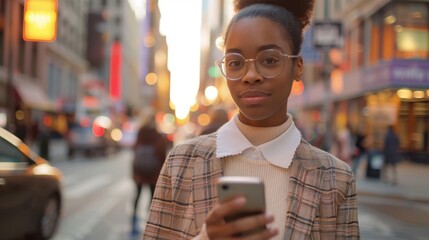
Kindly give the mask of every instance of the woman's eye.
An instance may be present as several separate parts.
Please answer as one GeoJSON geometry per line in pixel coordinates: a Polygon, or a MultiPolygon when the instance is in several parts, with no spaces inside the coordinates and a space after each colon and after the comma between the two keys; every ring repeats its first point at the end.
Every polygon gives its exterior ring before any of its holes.
{"type": "Polygon", "coordinates": [[[229,68],[237,68],[241,67],[242,63],[241,61],[236,60],[234,61],[229,61],[227,65],[229,68]]]}
{"type": "Polygon", "coordinates": [[[263,59],[260,62],[261,64],[266,65],[270,65],[277,64],[279,61],[280,60],[274,57],[268,57],[263,59]]]}

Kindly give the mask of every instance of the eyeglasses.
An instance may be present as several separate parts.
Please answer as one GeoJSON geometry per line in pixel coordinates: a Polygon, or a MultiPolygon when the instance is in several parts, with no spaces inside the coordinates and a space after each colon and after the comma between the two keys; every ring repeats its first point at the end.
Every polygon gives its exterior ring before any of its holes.
{"type": "Polygon", "coordinates": [[[279,75],[283,70],[285,63],[284,58],[291,59],[300,57],[297,55],[291,55],[285,54],[275,49],[268,49],[262,51],[253,59],[245,59],[241,54],[237,53],[228,53],[220,60],[216,61],[216,62],[225,78],[229,80],[238,80],[244,77],[248,70],[248,67],[246,63],[254,61],[257,71],[262,77],[267,78],[273,78],[279,75]]]}

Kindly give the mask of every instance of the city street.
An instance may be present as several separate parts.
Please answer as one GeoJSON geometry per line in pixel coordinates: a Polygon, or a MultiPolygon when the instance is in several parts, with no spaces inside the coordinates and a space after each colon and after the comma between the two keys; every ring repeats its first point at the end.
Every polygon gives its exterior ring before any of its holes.
{"type": "MultiPolygon", "coordinates": [[[[135,180],[153,186],[160,168],[159,159],[165,159],[164,153],[181,142],[224,127],[216,137],[200,138],[178,150],[171,169],[175,199],[169,199],[170,187],[159,186],[159,202],[174,202],[181,210],[172,214],[161,207],[152,218],[157,220],[150,238],[175,238],[167,236],[192,236],[196,234],[186,220],[204,222],[200,216],[213,201],[216,182],[211,180],[221,171],[234,175],[260,177],[265,183],[265,195],[281,227],[286,219],[278,209],[290,209],[287,214],[297,220],[290,232],[281,231],[278,238],[302,236],[307,230],[315,238],[330,238],[333,231],[356,239],[358,231],[363,240],[429,240],[429,0],[321,0],[291,1],[205,0],[174,1],[156,0],[0,0],[0,240],[9,240],[19,238],[65,240],[140,240],[145,229],[152,197],[146,184],[141,191],[137,222],[141,231],[136,230],[135,180]],[[308,146],[306,142],[333,155],[351,166],[354,177],[341,165],[308,146]],[[355,201],[342,201],[342,197],[328,194],[339,192],[352,200],[357,195],[359,213],[355,201]],[[214,158],[204,163],[192,160],[221,155],[222,165],[214,158]],[[344,186],[353,186],[353,180],[356,184],[356,194],[343,193],[344,186]],[[311,163],[289,166],[287,161],[298,158],[311,163]],[[133,161],[133,149],[139,149],[136,159],[150,159],[155,161],[133,161]],[[324,225],[308,216],[317,212],[324,225]],[[295,183],[288,185],[285,171],[295,183]],[[292,195],[297,201],[285,202],[292,195]],[[254,158],[268,163],[253,162],[254,158]]],[[[219,231],[220,239],[237,235],[236,231],[219,231]]],[[[241,222],[238,226],[251,226],[241,222]]]]}
{"type": "Polygon", "coordinates": [[[429,218],[429,204],[418,203],[410,201],[390,199],[377,197],[359,196],[359,218],[361,234],[361,239],[376,240],[380,239],[399,240],[423,240],[428,239],[429,233],[427,226],[429,218]]]}
{"type": "MultiPolygon", "coordinates": [[[[128,235],[130,226],[131,205],[134,192],[133,185],[130,176],[130,163],[131,157],[130,152],[124,151],[123,152],[115,153],[107,157],[97,157],[89,159],[82,156],[75,157],[72,161],[63,160],[53,164],[61,169],[64,175],[63,182],[63,198],[64,202],[61,223],[54,240],[89,239],[104,239],[108,240],[125,239],[130,239],[128,235]]],[[[148,199],[148,189],[143,189],[141,209],[147,207],[148,199]]],[[[146,212],[141,210],[141,216],[145,217],[146,212]]]]}
{"type": "MultiPolygon", "coordinates": [[[[131,152],[126,149],[117,153],[113,153],[107,157],[97,157],[90,159],[80,156],[75,157],[72,161],[65,160],[57,160],[52,163],[61,169],[64,175],[63,183],[64,189],[64,205],[61,223],[54,240],[92,240],[100,239],[113,240],[132,239],[129,234],[130,226],[131,204],[134,191],[130,175],[131,152]]],[[[393,240],[425,240],[429,235],[429,230],[426,225],[429,218],[429,204],[407,200],[393,199],[383,197],[359,195],[359,218],[361,230],[361,239],[370,240],[388,239],[393,240]]],[[[141,203],[140,214],[142,219],[146,219],[147,215],[146,211],[149,198],[145,187],[141,203]]]]}

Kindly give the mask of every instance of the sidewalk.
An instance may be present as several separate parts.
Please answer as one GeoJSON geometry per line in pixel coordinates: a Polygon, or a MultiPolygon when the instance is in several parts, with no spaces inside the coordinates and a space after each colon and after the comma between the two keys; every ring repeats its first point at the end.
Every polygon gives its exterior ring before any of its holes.
{"type": "Polygon", "coordinates": [[[429,165],[427,164],[416,163],[408,160],[405,160],[397,164],[398,178],[398,184],[394,185],[383,182],[381,179],[369,179],[365,177],[366,162],[362,162],[357,174],[356,179],[357,179],[356,184],[358,196],[362,195],[384,197],[409,200],[427,203],[429,203],[429,165]]]}
{"type": "MultiPolygon", "coordinates": [[[[429,164],[416,163],[408,160],[405,160],[397,164],[398,178],[398,184],[394,185],[383,182],[381,179],[369,179],[365,177],[366,167],[366,161],[362,161],[359,167],[356,184],[358,195],[384,197],[409,200],[427,203],[429,203],[429,164]]],[[[67,160],[67,145],[65,140],[61,139],[51,139],[49,151],[49,161],[53,162],[67,160]]],[[[30,147],[37,152],[39,151],[38,146],[36,145],[30,147]]]]}

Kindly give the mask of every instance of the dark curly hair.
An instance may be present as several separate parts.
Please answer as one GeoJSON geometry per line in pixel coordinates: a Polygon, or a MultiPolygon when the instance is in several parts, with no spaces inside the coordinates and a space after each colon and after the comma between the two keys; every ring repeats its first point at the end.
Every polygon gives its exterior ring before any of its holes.
{"type": "Polygon", "coordinates": [[[226,39],[230,29],[233,24],[244,18],[263,17],[267,18],[283,27],[285,39],[289,40],[292,44],[293,54],[299,54],[303,38],[303,32],[305,28],[309,23],[313,12],[314,0],[234,0],[234,9],[237,13],[232,19],[227,28],[224,38],[226,39]]]}
{"type": "Polygon", "coordinates": [[[255,4],[267,4],[276,5],[284,8],[290,11],[300,22],[302,28],[305,28],[310,22],[311,17],[313,12],[314,0],[234,0],[234,10],[237,12],[248,6],[255,4]]]}

